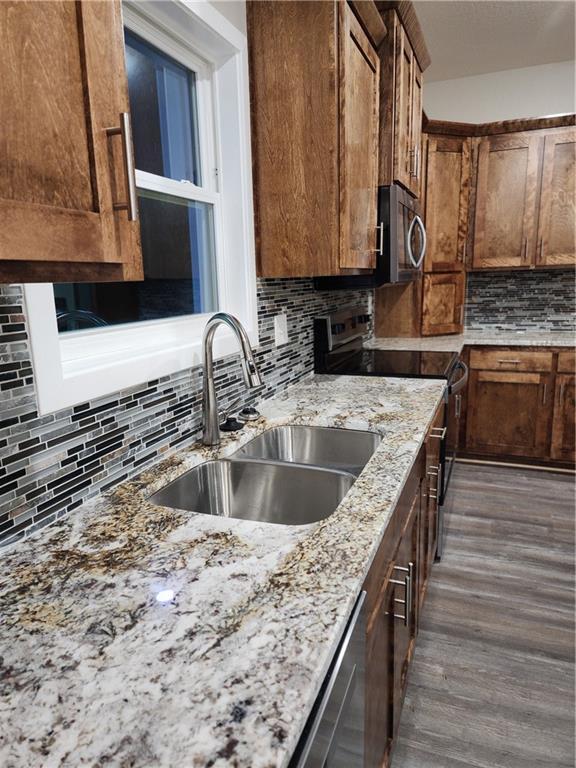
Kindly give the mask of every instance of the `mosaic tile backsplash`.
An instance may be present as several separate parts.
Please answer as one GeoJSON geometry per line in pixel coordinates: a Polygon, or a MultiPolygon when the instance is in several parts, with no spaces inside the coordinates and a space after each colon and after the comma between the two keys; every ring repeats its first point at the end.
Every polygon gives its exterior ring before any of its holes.
{"type": "Polygon", "coordinates": [[[532,329],[562,331],[574,331],[576,327],[576,299],[574,270],[569,269],[550,270],[468,273],[465,321],[466,327],[470,329],[532,329]]]}
{"type": "MultiPolygon", "coordinates": [[[[38,416],[33,373],[21,286],[0,285],[0,544],[6,544],[52,522],[81,504],[88,498],[136,474],[178,447],[199,438],[201,425],[202,367],[197,367],[43,417],[38,416]]],[[[305,376],[313,370],[313,346],[312,321],[315,316],[351,305],[360,305],[370,314],[372,310],[372,291],[315,292],[309,279],[280,280],[258,280],[258,303],[260,346],[255,354],[266,388],[243,398],[246,403],[268,397],[305,376]],[[286,312],[289,342],[279,347],[274,346],[274,315],[286,312]]],[[[215,369],[219,405],[223,408],[245,391],[237,355],[216,362],[215,369]]]]}

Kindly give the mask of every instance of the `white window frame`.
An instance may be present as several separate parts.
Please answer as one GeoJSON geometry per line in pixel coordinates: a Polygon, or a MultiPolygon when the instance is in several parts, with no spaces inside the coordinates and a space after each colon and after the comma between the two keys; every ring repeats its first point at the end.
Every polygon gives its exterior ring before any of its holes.
{"type": "MultiPolygon", "coordinates": [[[[146,0],[126,0],[123,7],[126,27],[199,74],[196,81],[199,104],[202,187],[187,183],[187,197],[213,204],[219,309],[236,315],[244,325],[253,346],[258,346],[257,310],[250,140],[247,38],[209,3],[184,0],[157,2],[146,0]]],[[[83,330],[68,334],[58,333],[52,284],[26,284],[24,290],[39,412],[44,415],[201,364],[201,336],[211,313],[83,330]]],[[[184,197],[181,182],[137,171],[137,186],[184,197]]],[[[214,356],[221,357],[236,352],[236,342],[230,330],[220,329],[215,337],[214,356]]]]}

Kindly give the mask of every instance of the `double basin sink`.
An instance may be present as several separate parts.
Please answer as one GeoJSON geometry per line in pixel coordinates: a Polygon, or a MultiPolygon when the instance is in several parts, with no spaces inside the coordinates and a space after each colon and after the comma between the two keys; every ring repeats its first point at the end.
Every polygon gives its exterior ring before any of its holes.
{"type": "Polygon", "coordinates": [[[321,427],[288,425],[273,428],[260,434],[237,451],[229,458],[208,461],[195,467],[150,497],[150,501],[155,504],[199,513],[287,525],[302,525],[317,522],[330,516],[336,509],[380,443],[381,436],[374,432],[321,427]]]}

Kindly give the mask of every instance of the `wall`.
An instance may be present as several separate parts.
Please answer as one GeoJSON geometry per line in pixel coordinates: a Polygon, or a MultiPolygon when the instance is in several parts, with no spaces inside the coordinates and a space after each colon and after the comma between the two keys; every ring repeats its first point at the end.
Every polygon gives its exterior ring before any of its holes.
{"type": "MultiPolygon", "coordinates": [[[[197,367],[47,416],[38,418],[34,382],[21,286],[0,285],[0,543],[7,543],[21,537],[71,511],[89,497],[135,475],[168,454],[196,440],[200,436],[202,368],[197,367]]],[[[372,292],[314,292],[311,280],[258,280],[258,307],[260,344],[255,357],[265,383],[265,390],[245,397],[245,402],[253,402],[270,396],[310,373],[313,368],[312,318],[356,303],[371,313],[372,292]],[[287,313],[289,342],[281,347],[274,347],[273,317],[281,312],[287,313]]],[[[215,369],[217,390],[222,408],[244,391],[237,355],[217,362],[215,369]]]]}
{"type": "Polygon", "coordinates": [[[524,329],[576,331],[576,298],[574,280],[574,270],[554,270],[486,272],[468,273],[465,323],[466,327],[472,329],[524,329]]]}
{"type": "Polygon", "coordinates": [[[556,63],[502,71],[448,80],[426,83],[424,90],[424,108],[429,118],[463,122],[478,123],[570,113],[576,111],[574,60],[556,63]]]}

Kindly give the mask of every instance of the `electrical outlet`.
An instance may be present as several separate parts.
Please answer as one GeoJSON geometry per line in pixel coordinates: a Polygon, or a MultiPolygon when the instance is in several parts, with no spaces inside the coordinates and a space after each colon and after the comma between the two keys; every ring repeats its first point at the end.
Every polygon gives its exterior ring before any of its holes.
{"type": "Polygon", "coordinates": [[[274,328],[275,346],[280,346],[284,344],[288,343],[287,314],[279,314],[274,317],[274,328]]]}

